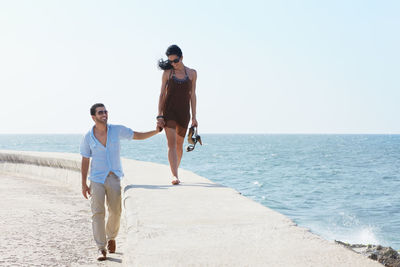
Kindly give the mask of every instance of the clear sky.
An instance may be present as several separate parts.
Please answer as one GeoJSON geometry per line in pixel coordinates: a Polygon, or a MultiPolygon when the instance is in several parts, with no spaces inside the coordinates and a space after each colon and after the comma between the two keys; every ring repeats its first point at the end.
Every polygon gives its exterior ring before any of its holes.
{"type": "Polygon", "coordinates": [[[0,0],[0,133],[85,133],[92,124],[88,109],[94,102],[103,102],[109,111],[109,122],[128,126],[138,131],[154,129],[162,72],[156,68],[157,60],[165,56],[165,50],[171,44],[178,44],[183,50],[184,64],[198,71],[197,95],[199,131],[205,133],[400,133],[400,1],[319,1],[208,1],[97,1],[55,1],[28,1],[0,0]]]}

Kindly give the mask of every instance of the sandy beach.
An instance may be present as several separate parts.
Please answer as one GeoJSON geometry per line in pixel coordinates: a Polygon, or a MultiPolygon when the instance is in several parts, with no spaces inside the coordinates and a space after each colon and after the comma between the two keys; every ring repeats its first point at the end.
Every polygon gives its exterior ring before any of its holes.
{"type": "MultiPolygon", "coordinates": [[[[92,237],[90,203],[80,195],[79,189],[69,187],[58,182],[51,182],[31,177],[19,177],[0,174],[0,194],[2,198],[0,213],[0,230],[1,234],[0,251],[0,266],[122,266],[122,253],[112,254],[110,260],[99,264],[96,259],[96,248],[92,237]]],[[[124,241],[125,225],[123,221],[118,245],[123,248],[124,241]]]]}

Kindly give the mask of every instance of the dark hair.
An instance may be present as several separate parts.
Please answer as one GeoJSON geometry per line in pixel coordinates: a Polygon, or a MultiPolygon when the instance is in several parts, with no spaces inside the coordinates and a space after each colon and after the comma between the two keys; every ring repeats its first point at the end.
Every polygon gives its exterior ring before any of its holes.
{"type": "MultiPolygon", "coordinates": [[[[182,50],[176,45],[172,45],[168,47],[165,54],[167,55],[167,57],[171,55],[175,55],[179,58],[183,57],[182,56],[182,50]]],[[[167,58],[167,60],[160,59],[158,63],[159,68],[163,70],[167,70],[172,68],[172,66],[169,62],[167,58]]]]}
{"type": "Polygon", "coordinates": [[[96,108],[101,107],[105,107],[104,104],[101,103],[97,103],[93,105],[92,106],[90,109],[90,113],[93,117],[96,113],[96,108]]]}

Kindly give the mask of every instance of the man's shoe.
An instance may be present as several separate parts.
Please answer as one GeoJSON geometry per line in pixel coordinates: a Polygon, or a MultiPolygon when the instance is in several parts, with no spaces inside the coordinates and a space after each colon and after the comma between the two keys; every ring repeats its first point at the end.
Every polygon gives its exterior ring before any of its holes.
{"type": "Polygon", "coordinates": [[[116,249],[116,244],[115,240],[109,240],[108,242],[108,246],[107,246],[109,253],[115,253],[116,249]]]}
{"type": "Polygon", "coordinates": [[[101,249],[103,250],[98,250],[98,256],[97,260],[99,261],[103,261],[107,259],[106,255],[107,253],[105,249],[101,249]]]}

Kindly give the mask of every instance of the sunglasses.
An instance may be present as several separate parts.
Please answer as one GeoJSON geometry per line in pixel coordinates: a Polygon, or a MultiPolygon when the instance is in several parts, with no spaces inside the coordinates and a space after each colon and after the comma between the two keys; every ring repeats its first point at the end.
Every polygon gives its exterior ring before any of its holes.
{"type": "Polygon", "coordinates": [[[108,114],[108,111],[106,110],[101,110],[96,113],[99,115],[108,114]]]}
{"type": "Polygon", "coordinates": [[[188,152],[193,151],[198,141],[199,142],[201,146],[202,144],[201,138],[197,133],[197,127],[193,126],[189,129],[188,137],[188,141],[189,145],[186,147],[186,151],[188,152]],[[193,136],[194,134],[194,138],[193,136]]]}
{"type": "Polygon", "coordinates": [[[168,63],[172,64],[173,63],[178,63],[180,60],[180,58],[177,58],[173,60],[168,60],[168,63]]]}

